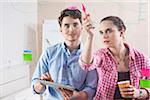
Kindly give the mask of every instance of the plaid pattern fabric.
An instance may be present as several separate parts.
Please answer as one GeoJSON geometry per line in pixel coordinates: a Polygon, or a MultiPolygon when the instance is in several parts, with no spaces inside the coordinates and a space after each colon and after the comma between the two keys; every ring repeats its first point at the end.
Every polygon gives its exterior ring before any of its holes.
{"type": "MultiPolygon", "coordinates": [[[[114,95],[117,83],[118,77],[117,67],[117,63],[113,56],[107,48],[103,48],[105,49],[99,49],[93,56],[93,60],[92,64],[86,64],[81,60],[81,56],[79,62],[82,68],[85,69],[92,70],[96,68],[99,76],[99,78],[97,90],[94,100],[113,100],[114,95]]],[[[140,79],[144,79],[145,77],[142,76],[141,71],[142,68],[150,68],[150,59],[146,58],[143,54],[139,52],[135,49],[129,48],[129,47],[126,43],[125,45],[129,50],[129,63],[130,77],[131,85],[136,86],[134,87],[139,88],[139,81],[140,79]]],[[[150,79],[150,77],[146,77],[149,79],[150,79]]]]}

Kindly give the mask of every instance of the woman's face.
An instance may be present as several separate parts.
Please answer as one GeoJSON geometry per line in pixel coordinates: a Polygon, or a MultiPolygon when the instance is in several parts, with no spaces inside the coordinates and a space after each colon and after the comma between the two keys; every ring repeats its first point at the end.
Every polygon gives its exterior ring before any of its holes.
{"type": "Polygon", "coordinates": [[[102,21],[100,24],[100,28],[99,31],[102,37],[101,39],[104,44],[107,48],[114,48],[120,44],[118,43],[120,43],[122,38],[121,37],[121,31],[118,31],[118,30],[117,26],[114,25],[112,21],[108,20],[104,20],[106,21],[102,21]]]}

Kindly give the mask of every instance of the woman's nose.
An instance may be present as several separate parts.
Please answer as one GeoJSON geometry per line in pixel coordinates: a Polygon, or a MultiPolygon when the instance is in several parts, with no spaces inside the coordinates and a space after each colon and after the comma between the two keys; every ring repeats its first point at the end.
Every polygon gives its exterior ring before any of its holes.
{"type": "Polygon", "coordinates": [[[104,33],[103,36],[104,40],[106,38],[108,38],[108,37],[107,33],[104,33]]]}

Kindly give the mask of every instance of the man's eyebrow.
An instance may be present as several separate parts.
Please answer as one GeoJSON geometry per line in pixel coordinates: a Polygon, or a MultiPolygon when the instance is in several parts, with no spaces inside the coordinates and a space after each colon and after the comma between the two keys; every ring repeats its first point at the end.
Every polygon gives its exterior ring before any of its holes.
{"type": "Polygon", "coordinates": [[[76,22],[72,23],[75,24],[79,24],[76,22]]]}
{"type": "Polygon", "coordinates": [[[65,23],[64,25],[69,25],[69,23],[65,23]]]}
{"type": "Polygon", "coordinates": [[[75,24],[79,24],[76,22],[72,23],[64,23],[64,25],[75,24]]]}

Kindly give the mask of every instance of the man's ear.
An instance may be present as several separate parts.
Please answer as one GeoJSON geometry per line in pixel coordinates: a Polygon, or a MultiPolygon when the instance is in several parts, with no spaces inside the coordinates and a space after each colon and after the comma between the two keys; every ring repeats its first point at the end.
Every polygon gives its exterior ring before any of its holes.
{"type": "Polygon", "coordinates": [[[60,27],[60,32],[62,32],[62,29],[60,27]]]}
{"type": "Polygon", "coordinates": [[[83,26],[82,25],[81,30],[83,30],[83,26]]]}

